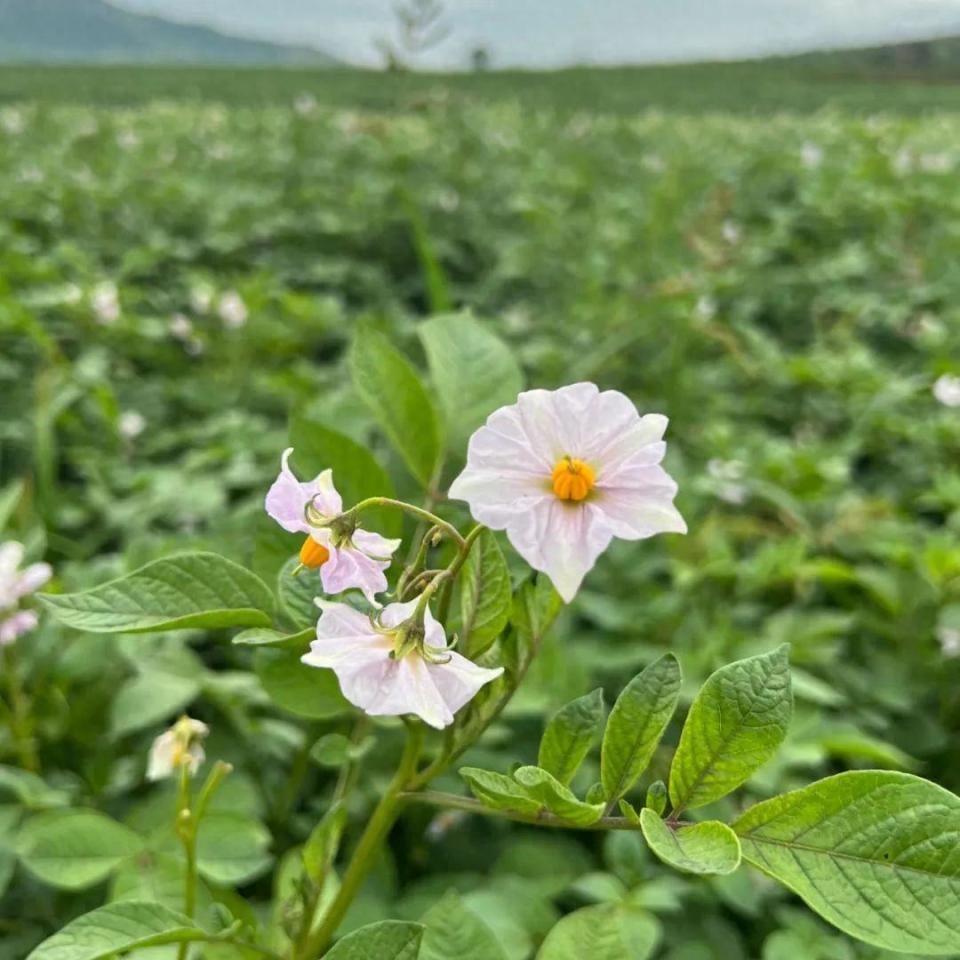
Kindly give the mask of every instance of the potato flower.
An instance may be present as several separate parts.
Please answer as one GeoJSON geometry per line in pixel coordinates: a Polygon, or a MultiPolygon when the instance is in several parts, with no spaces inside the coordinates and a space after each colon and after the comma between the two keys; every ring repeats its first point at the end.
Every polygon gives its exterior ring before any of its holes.
{"type": "Polygon", "coordinates": [[[52,575],[52,568],[46,563],[32,564],[24,569],[20,569],[24,553],[23,545],[15,541],[9,541],[0,545],[0,646],[8,645],[37,626],[38,618],[36,611],[17,609],[20,601],[46,583],[52,575]]]}
{"type": "Polygon", "coordinates": [[[618,390],[600,392],[594,383],[577,383],[554,391],[536,390],[520,393],[516,404],[496,410],[469,440],[467,465],[451,486],[450,497],[468,502],[473,518],[495,530],[505,530],[512,545],[532,567],[547,574],[566,603],[572,600],[584,577],[614,537],[632,540],[650,537],[661,532],[686,532],[686,524],[672,503],[678,486],[660,465],[667,447],[662,439],[668,420],[658,413],[640,416],[633,403],[618,390]]]}
{"type": "Polygon", "coordinates": [[[167,778],[187,766],[191,775],[195,774],[205,759],[205,753],[201,741],[209,734],[209,728],[202,722],[184,715],[169,729],[157,737],[152,744],[148,760],[147,779],[153,781],[167,778]]]}
{"type": "Polygon", "coordinates": [[[317,600],[322,613],[317,625],[317,639],[311,642],[310,651],[300,659],[309,666],[334,669],[345,698],[371,716],[417,715],[433,728],[442,729],[453,722],[455,713],[474,697],[481,687],[500,676],[504,670],[482,668],[448,648],[444,629],[426,608],[422,622],[414,616],[419,600],[415,598],[409,602],[390,604],[375,617],[370,617],[345,604],[317,600]]]}
{"type": "Polygon", "coordinates": [[[265,504],[266,512],[287,531],[307,534],[299,554],[302,566],[319,570],[324,591],[329,594],[336,594],[352,588],[360,589],[371,604],[378,605],[374,595],[387,589],[385,570],[389,568],[392,555],[400,545],[400,539],[387,539],[376,533],[357,528],[352,524],[345,527],[337,522],[342,510],[342,500],[333,483],[332,470],[327,469],[310,482],[301,483],[287,464],[293,449],[288,447],[282,455],[281,472],[267,494],[265,504]],[[307,517],[308,507],[315,522],[309,523],[307,517]]]}

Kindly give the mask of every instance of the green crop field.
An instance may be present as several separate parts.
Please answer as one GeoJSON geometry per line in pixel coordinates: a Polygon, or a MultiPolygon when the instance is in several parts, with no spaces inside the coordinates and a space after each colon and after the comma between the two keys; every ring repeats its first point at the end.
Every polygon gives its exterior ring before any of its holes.
{"type": "MultiPolygon", "coordinates": [[[[467,435],[513,391],[591,381],[669,418],[666,462],[689,533],[613,543],[560,614],[513,698],[430,790],[469,797],[457,768],[534,769],[545,721],[567,702],[601,687],[608,710],[632,676],[669,650],[683,667],[677,714],[627,798],[641,809],[649,785],[668,776],[683,719],[704,680],[719,667],[790,645],[794,716],[780,748],[739,790],[690,815],[731,821],[753,803],[847,770],[901,771],[960,792],[960,381],[960,115],[954,86],[797,71],[790,63],[446,77],[345,72],[0,68],[0,540],[24,543],[27,560],[51,564],[50,594],[72,594],[185,551],[213,551],[249,568],[265,583],[277,634],[232,643],[240,627],[264,622],[202,611],[186,623],[144,609],[108,622],[115,600],[23,599],[40,623],[0,650],[0,960],[19,960],[74,918],[107,904],[155,904],[162,914],[136,918],[144,958],[208,960],[311,956],[309,912],[329,904],[400,753],[401,722],[362,715],[341,698],[331,672],[299,665],[315,619],[316,572],[289,573],[301,540],[267,518],[262,503],[288,445],[303,479],[331,466],[347,505],[373,493],[425,504],[466,530],[469,511],[444,495],[464,463],[467,435]],[[200,827],[196,905],[184,903],[190,859],[174,826],[178,784],[144,780],[150,744],[184,712],[208,724],[202,779],[217,759],[233,765],[200,827]],[[313,827],[335,807],[339,828],[321,836],[313,827]],[[464,333],[446,361],[441,330],[464,333]]],[[[718,877],[676,872],[655,857],[639,829],[541,829],[536,818],[564,819],[554,799],[522,821],[409,802],[339,928],[340,935],[386,919],[426,924],[422,960],[824,960],[960,954],[960,910],[954,861],[883,872],[887,837],[956,813],[951,800],[930,801],[861,829],[875,845],[865,907],[839,877],[800,899],[748,864],[718,877]],[[937,914],[925,930],[909,900],[881,924],[871,900],[917,875],[930,885],[915,895],[937,914]],[[618,926],[602,945],[588,931],[614,918],[618,926]]],[[[517,669],[510,645],[532,628],[515,601],[483,663],[517,669]]],[[[602,777],[596,730],[570,783],[580,816],[602,777]]],[[[379,509],[372,527],[404,538],[389,580],[416,554],[414,521],[379,509]]],[[[134,939],[81,949],[79,935],[35,960],[97,960],[136,945],[134,939]]],[[[894,856],[945,850],[960,829],[947,818],[940,834],[903,839],[894,856]]],[[[484,549],[506,558],[507,595],[530,571],[501,534],[484,549]]],[[[413,960],[414,951],[361,952],[344,939],[330,959],[413,960]]],[[[468,586],[457,587],[449,633],[468,634],[468,586]]],[[[448,741],[428,730],[423,757],[443,757],[448,741]]]]}

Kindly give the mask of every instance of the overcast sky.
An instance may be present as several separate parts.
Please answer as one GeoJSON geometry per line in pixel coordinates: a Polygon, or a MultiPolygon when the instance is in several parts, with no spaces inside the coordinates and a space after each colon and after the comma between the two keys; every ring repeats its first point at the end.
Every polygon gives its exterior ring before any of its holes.
{"type": "MultiPolygon", "coordinates": [[[[580,63],[637,63],[692,59],[733,58],[765,53],[878,42],[887,40],[960,32],[960,0],[446,0],[450,38],[420,59],[423,67],[451,69],[466,64],[469,50],[481,44],[489,49],[495,64],[541,67],[580,63]]],[[[392,0],[112,0],[116,4],[185,21],[204,22],[232,33],[317,46],[351,63],[379,64],[375,39],[393,35],[392,0]]]]}

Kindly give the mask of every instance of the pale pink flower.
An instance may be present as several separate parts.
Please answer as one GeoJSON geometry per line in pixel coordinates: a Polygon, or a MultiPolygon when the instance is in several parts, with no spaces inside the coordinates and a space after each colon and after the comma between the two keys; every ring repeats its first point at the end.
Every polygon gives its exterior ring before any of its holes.
{"type": "Polygon", "coordinates": [[[960,377],[953,376],[949,374],[943,374],[937,379],[933,385],[932,390],[934,396],[937,401],[946,406],[953,407],[960,407],[960,377]]]}
{"type": "Polygon", "coordinates": [[[289,467],[288,460],[293,451],[289,448],[283,452],[280,473],[267,494],[265,504],[266,512],[287,531],[303,533],[306,537],[300,552],[300,561],[305,566],[319,569],[323,590],[329,594],[337,594],[352,588],[360,589],[372,604],[377,605],[374,595],[387,589],[387,580],[384,572],[389,568],[392,555],[400,545],[400,539],[387,539],[374,532],[358,528],[349,531],[339,530],[334,522],[343,511],[342,500],[333,483],[332,470],[327,469],[307,484],[300,482],[289,467]],[[306,513],[309,504],[323,525],[316,526],[307,522],[306,513]]]}
{"type": "Polygon", "coordinates": [[[91,299],[91,304],[97,322],[103,325],[111,325],[119,319],[121,312],[118,289],[112,281],[103,281],[95,286],[91,299]]]}
{"type": "Polygon", "coordinates": [[[37,626],[38,616],[33,610],[17,610],[19,602],[45,584],[52,575],[52,568],[46,563],[32,564],[24,569],[20,569],[24,554],[24,546],[16,541],[9,541],[0,545],[0,646],[11,644],[19,637],[37,626]]]}
{"type": "Polygon", "coordinates": [[[663,532],[686,533],[686,524],[672,503],[678,486],[660,465],[667,447],[662,439],[668,420],[660,414],[640,415],[631,400],[616,390],[600,392],[594,383],[578,383],[554,391],[536,390],[520,393],[516,404],[496,410],[470,439],[466,466],[450,488],[450,497],[467,501],[475,519],[494,530],[505,530],[512,545],[532,567],[547,574],[565,601],[571,602],[583,579],[614,537],[636,541],[663,532]]]}
{"type": "Polygon", "coordinates": [[[169,729],[155,739],[150,750],[146,775],[148,780],[154,781],[167,778],[183,767],[187,767],[193,776],[205,760],[205,754],[201,741],[209,734],[209,728],[203,722],[183,716],[169,729]]]}
{"type": "Polygon", "coordinates": [[[236,329],[245,325],[248,318],[248,309],[243,299],[237,291],[227,291],[220,299],[218,305],[218,314],[224,326],[229,329],[236,329]]]}
{"type": "Polygon", "coordinates": [[[372,716],[415,715],[434,728],[441,729],[453,722],[455,713],[474,697],[481,687],[500,676],[504,670],[482,668],[448,648],[444,629],[426,608],[422,627],[417,628],[413,620],[418,598],[405,603],[390,603],[375,620],[345,604],[317,601],[322,611],[317,627],[317,638],[302,659],[306,665],[333,669],[338,678],[343,695],[350,702],[372,716]]]}

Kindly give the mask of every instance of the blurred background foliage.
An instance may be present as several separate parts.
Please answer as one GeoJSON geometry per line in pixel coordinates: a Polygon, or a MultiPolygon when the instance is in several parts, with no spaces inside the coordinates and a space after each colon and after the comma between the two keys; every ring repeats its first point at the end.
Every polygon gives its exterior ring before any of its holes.
{"type": "MultiPolygon", "coordinates": [[[[249,74],[221,72],[208,99],[153,100],[160,71],[147,75],[136,107],[74,105],[105,76],[107,95],[121,73],[93,71],[30,96],[35,70],[0,72],[0,247],[0,504],[5,533],[56,567],[55,589],[80,589],[178,549],[209,547],[247,564],[271,582],[297,546],[262,515],[262,499],[290,435],[325,426],[372,449],[405,498],[423,494],[378,436],[345,371],[344,353],[359,322],[379,327],[423,370],[418,324],[428,316],[467,308],[511,347],[530,386],[551,387],[588,378],[670,418],[668,462],[691,533],[611,548],[563,617],[514,705],[467,761],[497,769],[533,759],[546,714],[600,684],[610,704],[628,678],[666,649],[682,660],[688,698],[712,669],[789,641],[798,707],[787,746],[748,786],[760,798],[841,769],[876,766],[915,771],[957,792],[960,645],[960,411],[931,390],[940,376],[960,373],[960,235],[957,230],[960,121],[950,112],[806,110],[805,99],[748,116],[731,101],[767,95],[749,84],[724,88],[704,110],[704,87],[675,86],[677,109],[588,108],[593,94],[572,77],[568,103],[463,94],[458,85],[403,78],[420,89],[374,100],[333,96],[309,75],[283,74],[283,96],[246,98],[249,74]]],[[[58,892],[17,866],[9,848],[24,813],[70,804],[103,809],[144,835],[169,830],[172,790],[142,783],[149,742],[183,709],[211,724],[207,753],[237,766],[218,800],[225,833],[247,835],[241,863],[211,854],[204,895],[282,937],[284,922],[264,905],[290,879],[295,850],[325,807],[337,774],[310,749],[323,733],[350,730],[343,717],[296,716],[270,703],[268,670],[223,635],[193,631],[166,638],[83,635],[46,622],[17,645],[17,671],[33,698],[42,780],[20,773],[8,728],[0,729],[0,882],[0,957],[21,958],[32,943],[107,897],[175,898],[176,862],[163,855],[132,859],[105,887],[58,892]]],[[[561,913],[583,904],[628,899],[657,916],[661,957],[676,960],[880,957],[823,926],[780,889],[746,869],[724,880],[682,879],[650,859],[637,835],[560,835],[418,809],[404,819],[347,927],[389,916],[418,917],[453,887],[492,930],[508,960],[529,958],[561,913]]],[[[393,763],[399,733],[379,724],[353,813],[358,817],[393,763]]],[[[445,483],[462,462],[462,447],[449,453],[445,483]]],[[[595,756],[580,776],[596,780],[595,756]]],[[[669,748],[651,773],[665,774],[669,748]]]]}

